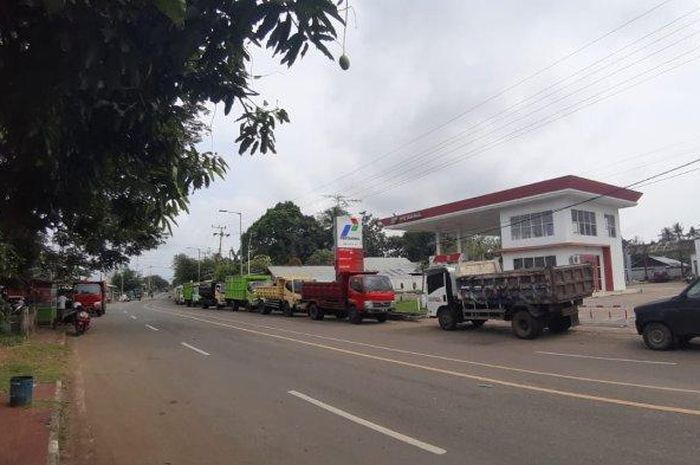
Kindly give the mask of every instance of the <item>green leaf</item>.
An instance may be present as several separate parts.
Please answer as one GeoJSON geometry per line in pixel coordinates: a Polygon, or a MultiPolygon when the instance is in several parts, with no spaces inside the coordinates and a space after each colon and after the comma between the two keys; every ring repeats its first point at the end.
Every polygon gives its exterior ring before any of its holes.
{"type": "Polygon", "coordinates": [[[186,0],[152,0],[159,11],[165,15],[174,23],[181,26],[184,22],[186,10],[186,0]]]}

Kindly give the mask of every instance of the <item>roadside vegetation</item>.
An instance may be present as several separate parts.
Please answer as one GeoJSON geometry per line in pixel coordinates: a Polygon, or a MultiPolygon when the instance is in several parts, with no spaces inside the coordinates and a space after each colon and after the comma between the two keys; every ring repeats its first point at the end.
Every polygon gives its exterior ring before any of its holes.
{"type": "Polygon", "coordinates": [[[65,344],[60,343],[55,334],[41,334],[29,339],[14,335],[0,335],[0,392],[7,392],[9,388],[9,381],[12,376],[29,375],[34,376],[35,382],[42,383],[54,382],[64,377],[68,368],[68,349],[65,344]]]}

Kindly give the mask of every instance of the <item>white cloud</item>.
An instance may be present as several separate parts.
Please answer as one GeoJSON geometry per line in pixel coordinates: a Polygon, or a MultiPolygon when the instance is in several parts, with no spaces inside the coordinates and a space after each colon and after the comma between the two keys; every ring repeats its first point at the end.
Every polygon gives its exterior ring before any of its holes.
{"type": "MultiPolygon", "coordinates": [[[[277,129],[278,155],[238,157],[234,142],[238,126],[218,108],[215,118],[213,148],[226,156],[231,168],[226,179],[193,196],[190,215],[181,217],[175,233],[165,246],[144,255],[139,264],[150,264],[167,278],[172,254],[185,251],[187,246],[216,247],[211,225],[226,222],[233,236],[225,239],[224,248],[238,247],[237,217],[218,214],[220,208],[242,211],[247,225],[279,201],[295,199],[311,214],[325,206],[321,194],[331,192],[366,193],[367,177],[376,176],[372,188],[383,188],[404,165],[391,164],[426,149],[529,96],[696,7],[692,1],[673,2],[469,114],[453,124],[389,157],[367,166],[371,161],[555,60],[658,3],[654,1],[537,2],[383,1],[356,0],[357,28],[352,20],[346,43],[352,67],[346,72],[313,50],[290,70],[280,66],[263,51],[255,52],[254,74],[270,74],[255,84],[266,99],[289,110],[292,122],[277,129]],[[357,168],[362,170],[308,196],[307,192],[357,168]]],[[[677,142],[700,138],[700,95],[697,91],[698,60],[454,166],[400,186],[381,195],[367,197],[361,207],[381,215],[404,212],[565,174],[578,174],[624,185],[692,158],[692,153],[673,158],[668,151],[603,170],[611,162],[677,142]],[[658,163],[631,170],[646,161],[658,163]]],[[[700,189],[697,173],[647,187],[638,207],[622,211],[622,234],[652,239],[660,228],[677,220],[686,225],[700,223],[697,205],[700,189]]],[[[560,109],[633,74],[634,66],[556,104],[560,109]]],[[[649,69],[676,54],[698,46],[700,33],[640,64],[649,69]]],[[[419,173],[429,169],[440,160],[437,154],[421,157],[419,173]]],[[[656,47],[700,29],[700,24],[692,24],[656,47]]],[[[674,24],[680,26],[700,18],[696,13],[674,24]]],[[[645,55],[653,47],[628,59],[628,63],[645,55]]],[[[463,153],[479,145],[470,145],[454,153],[463,153]]],[[[201,146],[209,150],[212,141],[207,138],[201,146]]]]}

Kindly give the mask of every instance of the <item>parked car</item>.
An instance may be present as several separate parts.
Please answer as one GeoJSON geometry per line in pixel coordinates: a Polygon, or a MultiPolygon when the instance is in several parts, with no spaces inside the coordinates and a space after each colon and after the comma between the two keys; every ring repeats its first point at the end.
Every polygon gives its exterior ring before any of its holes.
{"type": "Polygon", "coordinates": [[[647,347],[653,350],[666,350],[687,344],[693,337],[700,336],[700,279],[694,279],[679,295],[638,306],[634,309],[636,319],[635,323],[637,331],[642,336],[647,347]]]}

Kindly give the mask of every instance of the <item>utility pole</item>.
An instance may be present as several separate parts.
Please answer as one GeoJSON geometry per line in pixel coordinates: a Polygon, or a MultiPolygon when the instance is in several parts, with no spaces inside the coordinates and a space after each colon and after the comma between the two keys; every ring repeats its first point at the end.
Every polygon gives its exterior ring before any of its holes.
{"type": "MultiPolygon", "coordinates": [[[[242,248],[242,212],[234,211],[222,209],[217,210],[222,213],[234,214],[239,216],[239,249],[240,269],[240,273],[243,277],[243,271],[242,248]]],[[[247,253],[250,254],[250,246],[247,253]]],[[[249,242],[250,245],[250,239],[249,242]]]]}
{"type": "Polygon", "coordinates": [[[339,193],[333,194],[324,194],[323,197],[331,199],[335,202],[335,210],[336,216],[341,209],[345,209],[352,203],[357,203],[361,201],[360,199],[356,199],[350,198],[344,195],[339,193]]]}
{"type": "Polygon", "coordinates": [[[223,225],[212,225],[212,228],[218,230],[218,232],[214,232],[212,236],[219,236],[218,258],[222,258],[222,241],[224,236],[229,238],[230,234],[224,232],[227,228],[227,226],[223,225]]]}

